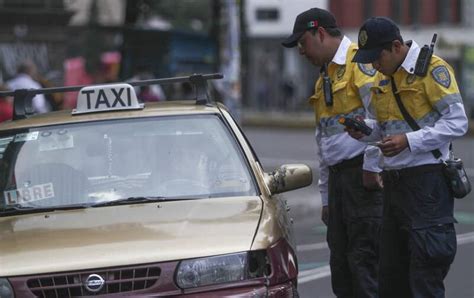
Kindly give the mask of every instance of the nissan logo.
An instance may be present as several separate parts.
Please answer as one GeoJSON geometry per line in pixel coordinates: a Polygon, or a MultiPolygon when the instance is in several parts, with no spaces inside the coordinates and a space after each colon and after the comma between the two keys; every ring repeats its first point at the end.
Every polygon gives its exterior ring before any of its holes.
{"type": "Polygon", "coordinates": [[[89,291],[94,293],[98,292],[102,289],[105,284],[105,280],[99,275],[95,274],[92,274],[88,276],[84,283],[84,287],[89,291]]]}

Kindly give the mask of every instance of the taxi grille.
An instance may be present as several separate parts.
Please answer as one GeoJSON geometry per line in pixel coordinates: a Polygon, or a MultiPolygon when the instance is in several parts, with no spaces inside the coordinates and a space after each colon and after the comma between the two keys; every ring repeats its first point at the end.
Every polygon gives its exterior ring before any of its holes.
{"type": "Polygon", "coordinates": [[[136,267],[80,272],[68,274],[61,274],[35,277],[27,280],[27,285],[30,291],[38,297],[51,298],[85,296],[89,296],[129,292],[143,290],[152,287],[159,279],[162,270],[158,267],[138,266],[136,267]],[[96,274],[101,276],[105,282],[101,290],[95,292],[88,290],[85,286],[85,282],[91,274],[96,274]]]}

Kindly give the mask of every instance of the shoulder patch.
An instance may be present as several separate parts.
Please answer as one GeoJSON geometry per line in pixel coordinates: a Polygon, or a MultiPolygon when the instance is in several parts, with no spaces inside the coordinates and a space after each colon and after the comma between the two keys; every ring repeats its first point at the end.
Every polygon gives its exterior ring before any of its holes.
{"type": "Polygon", "coordinates": [[[361,71],[365,74],[372,77],[373,76],[376,74],[376,70],[369,64],[367,64],[357,63],[360,70],[361,71]]]}
{"type": "Polygon", "coordinates": [[[431,72],[431,74],[435,81],[439,84],[446,88],[449,88],[451,81],[450,74],[448,70],[445,66],[441,65],[443,66],[438,66],[434,68],[431,72]]]}

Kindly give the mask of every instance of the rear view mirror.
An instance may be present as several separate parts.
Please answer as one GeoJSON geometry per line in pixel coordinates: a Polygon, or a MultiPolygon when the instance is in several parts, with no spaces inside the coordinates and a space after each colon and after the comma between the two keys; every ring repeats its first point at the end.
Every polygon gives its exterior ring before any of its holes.
{"type": "Polygon", "coordinates": [[[276,194],[300,188],[310,185],[312,182],[312,171],[308,165],[302,164],[287,164],[282,166],[273,172],[266,174],[266,183],[268,187],[272,194],[276,194]]]}

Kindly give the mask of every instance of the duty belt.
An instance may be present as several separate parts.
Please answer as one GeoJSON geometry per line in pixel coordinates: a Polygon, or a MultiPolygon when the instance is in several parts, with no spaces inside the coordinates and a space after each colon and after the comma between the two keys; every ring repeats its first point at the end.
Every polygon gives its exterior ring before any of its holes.
{"type": "Polygon", "coordinates": [[[341,162],[331,166],[329,166],[329,169],[333,172],[338,172],[342,170],[350,168],[354,168],[362,165],[363,164],[364,154],[360,154],[350,159],[344,160],[341,162]]]}
{"type": "Polygon", "coordinates": [[[438,164],[429,164],[411,167],[395,170],[387,170],[383,171],[382,176],[383,174],[383,178],[393,182],[398,181],[400,177],[410,177],[417,176],[421,175],[425,173],[439,171],[443,169],[444,165],[444,164],[440,163],[438,164]]]}

